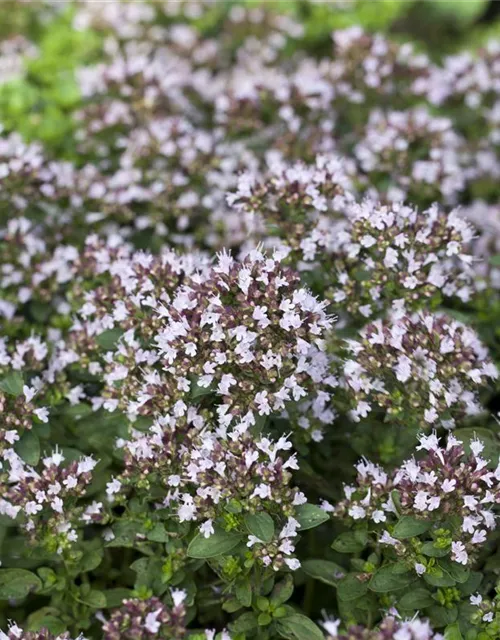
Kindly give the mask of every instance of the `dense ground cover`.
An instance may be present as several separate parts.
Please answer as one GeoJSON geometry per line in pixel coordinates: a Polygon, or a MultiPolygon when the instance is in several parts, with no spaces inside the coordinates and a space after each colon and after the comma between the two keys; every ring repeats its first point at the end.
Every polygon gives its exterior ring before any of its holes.
{"type": "Polygon", "coordinates": [[[500,360],[500,42],[486,2],[472,2],[448,12],[431,4],[380,0],[376,3],[42,2],[9,3],[0,43],[0,397],[0,638],[10,640],[139,639],[294,640],[481,640],[500,637],[500,537],[495,527],[500,497],[498,364],[500,360]]]}

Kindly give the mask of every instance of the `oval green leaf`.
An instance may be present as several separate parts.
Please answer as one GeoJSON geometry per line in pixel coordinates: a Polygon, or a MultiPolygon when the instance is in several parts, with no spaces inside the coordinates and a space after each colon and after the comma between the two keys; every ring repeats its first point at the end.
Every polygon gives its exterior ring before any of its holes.
{"type": "Polygon", "coordinates": [[[247,514],[244,519],[245,524],[249,532],[260,540],[266,543],[271,542],[274,536],[274,531],[275,529],[274,522],[271,516],[265,512],[260,512],[253,514],[247,514]]]}
{"type": "Polygon", "coordinates": [[[214,557],[225,554],[232,550],[242,541],[243,537],[241,534],[229,533],[219,529],[207,539],[200,532],[192,539],[188,547],[187,552],[188,557],[201,559],[214,557]]]}
{"type": "Polygon", "coordinates": [[[328,514],[318,506],[307,503],[297,507],[296,511],[295,518],[300,524],[300,531],[302,531],[316,527],[330,519],[329,518],[328,514]]]}

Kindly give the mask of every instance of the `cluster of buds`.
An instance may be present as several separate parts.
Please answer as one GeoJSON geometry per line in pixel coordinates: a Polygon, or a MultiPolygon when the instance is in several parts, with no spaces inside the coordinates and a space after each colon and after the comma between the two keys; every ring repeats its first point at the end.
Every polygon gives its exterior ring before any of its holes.
{"type": "Polygon", "coordinates": [[[86,507],[79,503],[92,479],[92,471],[98,462],[89,456],[63,466],[64,455],[56,449],[51,455],[43,459],[41,468],[36,469],[26,465],[13,449],[7,449],[2,452],[0,472],[2,487],[2,498],[0,502],[0,514],[15,518],[22,516],[22,526],[34,543],[45,545],[54,552],[61,553],[79,538],[76,527],[101,521],[102,503],[95,502],[86,507]]]}
{"type": "Polygon", "coordinates": [[[402,96],[411,95],[412,84],[427,75],[429,66],[428,56],[416,53],[410,43],[399,45],[386,39],[382,34],[369,34],[357,25],[349,28],[333,32],[334,56],[328,67],[329,77],[335,89],[337,103],[340,98],[351,104],[365,104],[369,106],[380,101],[380,95],[391,96],[391,102],[401,100],[402,96]]]}
{"type": "Polygon", "coordinates": [[[372,111],[364,132],[353,150],[362,172],[368,177],[370,186],[387,185],[387,197],[392,200],[402,200],[411,195],[412,201],[428,204],[438,199],[454,203],[466,186],[468,162],[464,140],[454,131],[452,121],[445,117],[433,117],[426,108],[420,107],[406,111],[372,111]]]}
{"type": "MultiPolygon", "coordinates": [[[[23,218],[19,220],[11,219],[1,233],[2,238],[12,243],[8,256],[17,248],[12,258],[30,271],[29,266],[33,264],[35,285],[38,279],[42,282],[54,273],[63,276],[59,261],[74,259],[75,248],[71,243],[80,244],[83,231],[100,226],[103,233],[112,233],[111,222],[127,223],[134,217],[130,210],[128,199],[121,194],[126,189],[119,175],[112,179],[105,176],[91,163],[79,169],[70,162],[51,161],[38,143],[27,144],[15,132],[0,140],[0,202],[6,210],[14,208],[23,218]],[[45,262],[45,270],[38,270],[38,262],[45,262]],[[31,225],[26,219],[32,220],[31,225]],[[91,212],[97,210],[97,214],[91,212]]],[[[4,268],[5,276],[9,277],[9,271],[4,268]]],[[[28,285],[21,278],[19,284],[28,285]]]]}
{"type": "Polygon", "coordinates": [[[238,180],[237,190],[228,196],[228,202],[242,217],[242,223],[252,237],[270,243],[283,244],[293,252],[295,264],[305,261],[311,262],[324,252],[333,253],[335,246],[335,232],[344,216],[347,205],[353,201],[351,178],[348,174],[349,162],[334,155],[317,155],[314,164],[308,165],[301,162],[287,163],[280,158],[274,160],[265,175],[261,177],[250,173],[242,173],[238,180]]]}
{"type": "Polygon", "coordinates": [[[274,571],[278,571],[287,568],[294,571],[300,568],[301,564],[298,558],[294,557],[295,547],[295,539],[299,534],[300,523],[294,518],[290,516],[277,537],[270,542],[266,542],[253,535],[248,536],[247,546],[251,551],[251,556],[265,567],[271,567],[274,571]]]}
{"type": "Polygon", "coordinates": [[[415,618],[411,620],[405,621],[391,615],[387,615],[377,626],[375,629],[369,629],[360,625],[354,625],[344,629],[342,623],[338,620],[328,620],[322,624],[327,634],[327,640],[443,640],[444,636],[433,631],[428,621],[415,618]]]}
{"type": "Polygon", "coordinates": [[[482,409],[477,396],[479,388],[498,376],[497,369],[488,357],[488,353],[473,330],[443,314],[431,314],[427,312],[420,312],[409,316],[375,321],[366,326],[360,333],[360,340],[347,340],[348,350],[352,357],[343,364],[343,386],[350,408],[350,417],[355,421],[365,418],[370,412],[378,409],[384,412],[387,420],[407,423],[410,416],[419,426],[440,424],[446,428],[453,428],[457,419],[480,413],[482,409]]]}
{"type": "MultiPolygon", "coordinates": [[[[46,629],[43,628],[35,632],[33,631],[25,631],[16,624],[12,624],[6,633],[0,630],[0,640],[73,640],[70,634],[67,631],[61,634],[55,635],[46,629]]],[[[82,634],[73,639],[75,640],[88,640],[82,634]]]]}
{"type": "MultiPolygon", "coordinates": [[[[298,275],[280,264],[279,256],[270,259],[255,249],[243,262],[237,262],[226,253],[221,254],[215,267],[185,278],[183,283],[169,291],[158,274],[150,276],[151,266],[169,271],[173,262],[156,261],[144,254],[138,254],[135,259],[144,275],[140,279],[122,263],[113,281],[119,292],[106,299],[111,288],[90,293],[80,311],[81,320],[75,324],[75,350],[79,352],[78,343],[114,328],[125,330],[116,352],[106,352],[104,364],[90,362],[89,371],[100,376],[106,385],[101,397],[94,402],[96,408],[102,406],[111,411],[118,407],[131,415],[161,415],[172,410],[176,418],[186,415],[192,394],[213,393],[222,400],[217,409],[219,425],[226,429],[234,419],[244,422],[244,429],[257,417],[283,411],[287,405],[318,394],[321,386],[336,385],[336,379],[329,375],[324,338],[333,321],[325,312],[326,303],[319,301],[301,286],[298,275]],[[121,286],[126,286],[126,299],[121,298],[121,286]]],[[[317,419],[332,417],[322,404],[312,402],[317,419]]],[[[174,269],[172,278],[177,280],[180,269],[174,269]]]]}
{"type": "Polygon", "coordinates": [[[494,472],[488,469],[486,460],[480,456],[485,446],[477,440],[470,442],[471,454],[466,455],[463,444],[450,434],[446,446],[440,447],[436,434],[428,436],[421,436],[417,451],[424,450],[428,453],[421,459],[410,458],[390,474],[370,462],[364,461],[357,465],[358,477],[355,485],[344,485],[345,499],[333,507],[327,503],[323,507],[338,517],[352,522],[366,520],[381,526],[384,530],[379,532],[377,543],[394,551],[398,557],[412,566],[419,576],[426,572],[428,559],[419,552],[423,545],[412,545],[393,536],[393,529],[400,515],[409,516],[429,522],[428,530],[421,534],[422,542],[427,540],[456,563],[467,565],[472,564],[488,537],[488,533],[496,528],[495,516],[493,509],[500,501],[500,466],[494,472]]]}
{"type": "Polygon", "coordinates": [[[65,299],[65,289],[69,286],[74,270],[74,265],[78,258],[78,251],[73,245],[57,244],[57,238],[47,239],[44,229],[37,227],[27,218],[22,216],[10,219],[5,229],[0,231],[0,236],[3,248],[0,269],[0,284],[2,288],[2,299],[0,303],[0,315],[10,322],[14,317],[22,313],[26,305],[30,305],[33,314],[33,304],[44,310],[43,318],[50,308],[62,314],[68,313],[69,309],[65,299]]]}
{"type": "MultiPolygon", "coordinates": [[[[264,511],[278,521],[284,517],[293,518],[296,507],[307,502],[304,494],[291,485],[292,471],[299,468],[295,453],[285,458],[283,454],[291,449],[291,443],[284,437],[274,442],[266,437],[257,438],[248,433],[238,434],[233,432],[229,437],[220,437],[209,431],[202,415],[193,408],[188,411],[187,419],[159,418],[147,433],[134,431],[131,439],[123,443],[125,454],[125,469],[123,474],[108,484],[107,492],[110,499],[118,500],[127,488],[150,495],[152,487],[157,502],[159,489],[164,496],[161,506],[172,511],[180,522],[197,522],[202,535],[207,538],[215,532],[214,525],[216,520],[227,526],[236,526],[243,516],[264,511]]],[[[275,567],[280,563],[285,543],[283,533],[274,552],[257,547],[259,557],[276,557],[275,567]]],[[[254,543],[264,544],[255,538],[254,543]]]]}
{"type": "Polygon", "coordinates": [[[399,310],[402,306],[411,310],[416,308],[424,302],[439,302],[442,297],[455,297],[467,302],[473,291],[471,280],[473,258],[468,249],[474,233],[472,227],[455,210],[447,214],[434,205],[424,212],[404,204],[381,205],[368,201],[348,207],[349,224],[344,226],[337,239],[338,247],[334,255],[336,269],[335,282],[328,294],[334,302],[345,309],[349,315],[360,318],[368,318],[391,307],[393,302],[399,310]]]}
{"type": "Polygon", "coordinates": [[[481,115],[481,107],[492,106],[497,98],[500,85],[500,73],[499,69],[500,49],[497,41],[492,40],[486,46],[475,54],[470,52],[463,52],[445,57],[442,66],[431,67],[427,78],[418,81],[415,86],[415,91],[426,96],[433,105],[457,105],[465,103],[471,113],[475,110],[481,115]]]}
{"type": "Polygon", "coordinates": [[[103,640],[148,640],[161,637],[167,640],[176,640],[186,637],[186,607],[184,603],[187,593],[181,590],[173,590],[171,594],[174,606],[169,607],[156,597],[152,597],[146,600],[134,599],[128,599],[124,600],[121,607],[113,612],[110,618],[103,626],[103,640]]]}
{"type": "Polygon", "coordinates": [[[235,510],[245,513],[265,511],[276,516],[293,516],[296,506],[306,502],[305,495],[291,485],[291,470],[299,468],[294,454],[286,459],[279,452],[291,449],[291,443],[283,437],[275,443],[265,437],[257,439],[247,434],[236,438],[222,439],[206,433],[184,454],[185,460],[181,473],[168,479],[169,484],[177,489],[165,499],[165,504],[178,503],[177,514],[180,520],[205,520],[199,529],[208,537],[213,533],[212,520],[225,514],[225,507],[232,506],[235,510]]]}
{"type": "Polygon", "coordinates": [[[47,423],[49,413],[47,407],[37,407],[33,401],[37,391],[34,387],[30,387],[24,385],[22,393],[18,396],[0,391],[0,411],[4,417],[2,426],[0,429],[0,450],[5,446],[9,447],[19,440],[21,434],[25,431],[31,430],[33,425],[33,421],[47,423]]]}
{"type": "MultiPolygon", "coordinates": [[[[162,364],[178,380],[185,380],[186,389],[191,387],[187,376],[193,377],[199,387],[212,390],[223,401],[217,408],[219,425],[227,428],[234,419],[241,419],[245,416],[266,416],[283,410],[288,402],[296,402],[316,392],[321,383],[334,385],[336,381],[328,375],[327,360],[321,357],[325,333],[332,327],[332,320],[325,312],[326,303],[318,300],[302,287],[296,273],[282,266],[278,254],[270,259],[255,249],[243,262],[235,262],[228,254],[219,254],[218,263],[202,283],[189,282],[176,294],[168,311],[162,312],[166,321],[156,337],[162,364]]],[[[185,404],[181,400],[173,409],[179,416],[185,412],[185,404]]]]}
{"type": "MultiPolygon", "coordinates": [[[[357,477],[355,485],[344,485],[344,491],[345,499],[336,505],[333,512],[336,517],[344,519],[361,520],[368,520],[378,524],[387,520],[387,513],[397,513],[390,495],[394,487],[391,479],[382,467],[367,460],[363,460],[356,464],[357,477]]],[[[333,509],[325,500],[324,509],[329,512],[333,509]]]]}

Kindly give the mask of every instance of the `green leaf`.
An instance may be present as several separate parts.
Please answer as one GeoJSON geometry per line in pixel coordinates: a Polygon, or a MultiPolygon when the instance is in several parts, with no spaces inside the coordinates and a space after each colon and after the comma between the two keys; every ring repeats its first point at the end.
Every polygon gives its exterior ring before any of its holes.
{"type": "Polygon", "coordinates": [[[41,629],[45,629],[55,635],[62,634],[66,629],[66,625],[56,616],[60,613],[57,608],[46,606],[30,614],[27,620],[27,631],[40,631],[41,629]]]}
{"type": "Polygon", "coordinates": [[[282,637],[291,638],[298,640],[324,640],[324,636],[319,627],[311,620],[307,617],[299,613],[295,613],[283,619],[279,619],[277,626],[278,631],[282,637]]]}
{"type": "Polygon", "coordinates": [[[24,382],[22,375],[17,371],[12,371],[3,378],[0,382],[0,389],[6,393],[18,397],[23,391],[24,382]]]}
{"type": "Polygon", "coordinates": [[[466,583],[469,577],[470,573],[470,569],[460,564],[449,559],[443,559],[439,561],[439,566],[447,573],[458,583],[466,583]]]}
{"type": "Polygon", "coordinates": [[[209,538],[205,538],[201,533],[197,534],[191,541],[188,547],[187,552],[188,557],[195,558],[210,558],[225,554],[232,550],[242,541],[243,537],[241,534],[229,533],[221,529],[216,529],[214,533],[209,538]]]}
{"type": "Polygon", "coordinates": [[[105,331],[96,337],[96,341],[98,345],[102,348],[107,351],[111,351],[116,349],[118,341],[123,334],[123,330],[119,328],[114,328],[105,331]]]}
{"type": "Polygon", "coordinates": [[[498,254],[491,256],[489,259],[489,263],[493,266],[495,266],[500,267],[500,254],[498,254]]]}
{"type": "Polygon", "coordinates": [[[448,555],[450,550],[450,546],[443,548],[437,548],[433,542],[427,542],[422,545],[421,550],[420,548],[421,553],[429,557],[444,557],[448,555]]]}
{"type": "Polygon", "coordinates": [[[22,436],[15,444],[15,452],[29,465],[34,466],[38,463],[40,456],[40,442],[38,436],[32,431],[26,431],[22,436]]]}
{"type": "Polygon", "coordinates": [[[393,563],[384,566],[377,570],[370,580],[368,587],[373,591],[380,593],[395,591],[407,587],[410,583],[416,579],[414,575],[399,564],[397,563],[393,563]]]}
{"type": "Polygon", "coordinates": [[[340,553],[360,553],[364,549],[365,545],[354,536],[352,531],[350,532],[345,532],[339,535],[334,541],[331,546],[336,551],[340,553]]]}
{"type": "Polygon", "coordinates": [[[258,625],[261,626],[266,626],[270,624],[272,620],[271,614],[267,613],[262,613],[258,615],[258,625]]]}
{"type": "Polygon", "coordinates": [[[440,570],[439,573],[432,572],[427,572],[423,574],[424,581],[432,586],[439,587],[452,587],[456,585],[456,581],[446,572],[440,570]]]}
{"type": "Polygon", "coordinates": [[[84,599],[87,605],[92,608],[101,609],[106,607],[107,603],[106,597],[103,591],[93,590],[87,595],[86,595],[84,599]]]}
{"type": "Polygon", "coordinates": [[[133,521],[124,519],[117,522],[113,527],[113,533],[115,537],[110,541],[106,543],[106,547],[133,547],[139,534],[144,535],[145,533],[143,525],[133,521]]]}
{"type": "Polygon", "coordinates": [[[448,625],[445,630],[444,636],[444,640],[464,640],[460,630],[458,622],[453,624],[448,625]]]}
{"type": "Polygon", "coordinates": [[[239,616],[234,622],[230,623],[229,627],[230,631],[234,634],[245,634],[250,632],[257,628],[258,624],[258,617],[255,613],[251,612],[246,612],[239,616]]]}
{"type": "Polygon", "coordinates": [[[265,512],[259,512],[254,514],[247,514],[244,519],[245,524],[249,532],[260,540],[266,543],[271,542],[274,536],[275,527],[274,522],[271,516],[265,512]]]}
{"type": "Polygon", "coordinates": [[[226,600],[222,605],[222,609],[227,612],[229,613],[233,613],[241,609],[242,605],[237,599],[233,598],[229,600],[226,600]]]}
{"type": "Polygon", "coordinates": [[[287,575],[282,581],[275,585],[271,594],[270,599],[271,603],[276,607],[280,606],[288,600],[292,596],[294,588],[294,584],[293,579],[291,575],[287,575]]]}
{"type": "Polygon", "coordinates": [[[329,518],[328,514],[318,506],[307,503],[297,507],[296,510],[295,519],[300,523],[300,531],[307,530],[316,527],[330,519],[329,518]]]}
{"type": "Polygon", "coordinates": [[[466,582],[456,585],[462,595],[468,596],[474,593],[478,590],[483,578],[483,574],[480,572],[471,572],[466,582]]]}
{"type": "Polygon", "coordinates": [[[169,541],[171,536],[167,532],[164,525],[161,523],[157,523],[153,528],[147,535],[147,539],[153,542],[164,543],[169,541]]]}
{"type": "Polygon", "coordinates": [[[447,625],[454,623],[457,619],[458,614],[458,610],[456,606],[452,606],[451,608],[435,605],[435,606],[429,608],[426,612],[430,619],[433,626],[438,627],[444,627],[447,625]]]}
{"type": "Polygon", "coordinates": [[[84,554],[79,563],[78,568],[80,573],[90,572],[99,566],[102,560],[103,556],[103,552],[102,548],[97,550],[90,550],[85,553],[84,554]]]}
{"type": "Polygon", "coordinates": [[[118,607],[122,604],[123,600],[131,597],[132,592],[130,589],[122,588],[116,588],[114,589],[109,589],[103,591],[106,601],[106,607],[111,608],[118,607]]]}
{"type": "Polygon", "coordinates": [[[333,562],[319,559],[310,559],[303,562],[301,567],[304,572],[307,575],[324,583],[333,586],[337,586],[340,579],[346,575],[346,571],[339,565],[333,562]]]}
{"type": "Polygon", "coordinates": [[[31,592],[36,591],[42,587],[42,581],[33,573],[24,569],[0,569],[0,600],[16,599],[20,599],[26,596],[31,592]]]}
{"type": "Polygon", "coordinates": [[[337,596],[339,600],[346,602],[358,599],[365,595],[368,590],[368,583],[361,581],[356,573],[350,573],[338,582],[337,589],[337,596]]]}
{"type": "Polygon", "coordinates": [[[194,400],[205,396],[213,393],[213,388],[209,386],[205,387],[200,386],[195,382],[193,382],[191,387],[190,394],[191,399],[194,400]]]}
{"type": "Polygon", "coordinates": [[[432,598],[432,594],[427,590],[423,588],[416,588],[403,595],[398,601],[398,606],[406,610],[413,610],[422,609],[435,604],[435,600],[432,598]]]}
{"type": "Polygon", "coordinates": [[[432,523],[428,521],[415,518],[411,516],[402,516],[395,526],[392,535],[398,539],[404,539],[418,536],[425,532],[430,528],[432,523]]]}
{"type": "Polygon", "coordinates": [[[237,599],[243,606],[247,607],[251,607],[252,597],[252,587],[249,579],[246,579],[237,583],[235,589],[235,595],[237,599]]]}

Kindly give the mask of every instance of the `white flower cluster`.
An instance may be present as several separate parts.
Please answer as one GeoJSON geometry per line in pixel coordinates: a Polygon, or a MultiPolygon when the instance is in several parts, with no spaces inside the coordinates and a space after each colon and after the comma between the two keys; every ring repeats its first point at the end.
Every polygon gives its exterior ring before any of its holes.
{"type": "Polygon", "coordinates": [[[421,436],[416,450],[427,452],[423,459],[412,457],[389,474],[380,467],[368,461],[362,461],[356,467],[358,473],[356,485],[344,485],[345,499],[334,507],[325,501],[323,508],[327,511],[332,511],[336,517],[347,518],[354,521],[369,520],[382,528],[377,535],[378,543],[393,549],[399,557],[410,562],[420,576],[426,572],[425,558],[420,556],[415,559],[411,546],[393,536],[393,528],[401,514],[428,521],[430,525],[420,535],[429,540],[456,562],[467,566],[473,562],[481,546],[486,543],[489,533],[496,528],[495,508],[500,502],[500,465],[494,471],[488,470],[488,462],[481,455],[485,445],[476,439],[470,443],[471,455],[465,453],[463,444],[450,434],[445,446],[441,447],[435,433],[428,436],[421,436]]]}
{"type": "Polygon", "coordinates": [[[447,214],[434,205],[423,212],[404,204],[381,205],[366,201],[361,204],[352,204],[348,212],[349,222],[337,236],[338,247],[332,258],[337,270],[330,294],[335,304],[345,308],[350,315],[367,318],[383,310],[392,308],[400,313],[403,308],[412,309],[441,296],[458,298],[464,302],[468,301],[473,293],[472,278],[472,267],[473,259],[468,247],[473,237],[473,228],[454,210],[447,214]]]}
{"type": "Polygon", "coordinates": [[[360,333],[360,340],[348,340],[348,351],[351,357],[343,364],[343,385],[352,408],[350,414],[353,420],[358,421],[373,411],[382,410],[390,419],[407,421],[414,420],[419,426],[439,424],[449,429],[454,427],[457,419],[465,415],[477,415],[482,409],[477,396],[478,387],[498,377],[497,367],[488,359],[488,353],[473,330],[444,315],[421,312],[413,315],[385,320],[378,320],[366,326],[360,333]]]}

